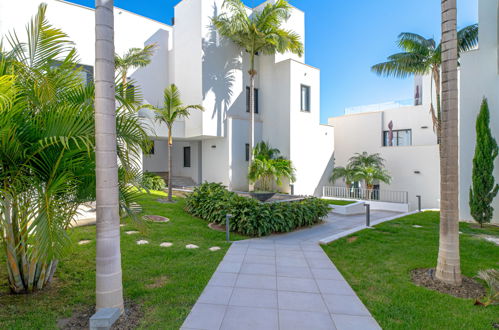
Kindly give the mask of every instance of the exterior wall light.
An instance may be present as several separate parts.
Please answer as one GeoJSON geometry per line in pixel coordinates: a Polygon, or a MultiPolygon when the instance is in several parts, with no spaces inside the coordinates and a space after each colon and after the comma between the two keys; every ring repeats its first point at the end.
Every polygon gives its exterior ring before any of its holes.
{"type": "Polygon", "coordinates": [[[422,173],[418,170],[414,171],[414,174],[420,174],[422,173]]]}

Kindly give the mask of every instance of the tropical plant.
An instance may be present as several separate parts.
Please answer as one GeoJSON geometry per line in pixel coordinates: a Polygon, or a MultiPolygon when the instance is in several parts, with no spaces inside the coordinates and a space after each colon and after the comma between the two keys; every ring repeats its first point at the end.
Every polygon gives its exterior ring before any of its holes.
{"type": "MultiPolygon", "coordinates": [[[[92,201],[96,199],[95,158],[94,85],[82,81],[74,46],[65,33],[51,26],[45,18],[46,5],[42,4],[27,27],[26,43],[20,42],[16,33],[12,32],[6,38],[11,50],[0,49],[0,230],[3,234],[0,238],[6,253],[8,281],[12,292],[19,293],[42,289],[51,279],[61,258],[68,253],[71,243],[67,230],[82,203],[92,201]]],[[[113,141],[121,164],[119,173],[120,205],[123,209],[131,210],[137,194],[133,188],[137,172],[134,160],[138,158],[139,145],[147,145],[147,135],[136,116],[118,106],[116,124],[119,139],[113,141]]]]}
{"type": "Polygon", "coordinates": [[[225,225],[226,214],[232,214],[229,230],[250,236],[264,236],[276,233],[290,232],[295,229],[320,223],[324,217],[328,214],[330,207],[327,201],[315,198],[308,198],[300,201],[281,203],[261,203],[254,199],[241,196],[228,190],[220,184],[214,183],[204,183],[187,196],[185,206],[186,212],[210,222],[225,225]]]}
{"type": "Polygon", "coordinates": [[[438,280],[453,285],[461,285],[462,282],[460,264],[459,237],[459,193],[457,187],[459,187],[459,159],[458,120],[458,45],[456,25],[457,21],[457,15],[456,0],[442,0],[442,87],[442,98],[440,160],[440,182],[441,186],[440,211],[440,228],[438,260],[435,275],[438,280]]]}
{"type": "Polygon", "coordinates": [[[482,102],[481,109],[477,118],[476,125],[476,139],[475,154],[473,160],[472,183],[469,194],[469,203],[472,216],[482,227],[484,223],[489,223],[493,216],[494,209],[491,204],[493,200],[497,195],[499,191],[499,185],[495,183],[495,179],[493,174],[494,168],[494,162],[497,157],[499,152],[499,148],[496,141],[492,135],[490,128],[490,115],[487,100],[484,98],[482,102]]]}
{"type": "Polygon", "coordinates": [[[157,47],[156,44],[150,44],[142,48],[131,48],[123,55],[115,54],[115,67],[124,87],[127,83],[128,75],[128,71],[135,68],[141,68],[146,66],[150,64],[151,58],[154,54],[157,47]]]}
{"type": "Polygon", "coordinates": [[[349,189],[350,189],[352,185],[356,182],[356,170],[353,166],[348,165],[344,167],[340,166],[334,168],[330,177],[329,181],[334,183],[335,182],[340,179],[343,179],[348,190],[349,189]]]}
{"type": "Polygon", "coordinates": [[[157,190],[159,191],[164,189],[166,186],[166,184],[163,178],[159,176],[152,173],[146,172],[144,172],[142,178],[142,187],[146,189],[157,190]]]}
{"type": "MultiPolygon", "coordinates": [[[[403,78],[416,74],[421,75],[430,74],[435,85],[436,91],[436,96],[437,112],[431,102],[430,110],[435,130],[440,138],[441,97],[441,85],[442,45],[437,43],[432,37],[428,39],[418,34],[404,32],[399,35],[398,40],[398,47],[401,48],[402,52],[394,54],[388,57],[388,61],[374,65],[371,70],[379,75],[403,78]]],[[[478,43],[478,24],[473,24],[462,29],[457,33],[459,52],[466,51],[476,47],[478,43]]]]}
{"type": "Polygon", "coordinates": [[[481,305],[485,307],[492,305],[496,305],[499,304],[499,270],[495,269],[490,269],[486,270],[482,270],[478,272],[478,278],[482,280],[486,283],[488,287],[487,294],[484,301],[476,300],[475,305],[481,305]]]}
{"type": "Polygon", "coordinates": [[[255,183],[256,189],[268,192],[273,190],[274,183],[281,187],[282,183],[282,179],[285,178],[293,182],[295,181],[295,170],[291,161],[281,156],[279,150],[271,147],[268,143],[262,141],[256,145],[253,151],[254,159],[249,171],[248,178],[250,182],[255,183]]]}
{"type": "Polygon", "coordinates": [[[365,182],[366,189],[370,190],[374,189],[375,182],[383,182],[388,184],[391,180],[390,176],[385,169],[373,166],[364,166],[355,169],[355,173],[354,176],[356,181],[361,181],[361,180],[365,182]]]}
{"type": "Polygon", "coordinates": [[[168,201],[172,203],[172,170],[173,166],[172,153],[173,139],[172,132],[174,123],[177,119],[189,117],[191,110],[197,110],[204,111],[204,108],[200,105],[184,105],[181,100],[181,96],[178,88],[174,83],[164,90],[164,96],[163,105],[159,107],[148,105],[144,107],[154,110],[156,116],[156,120],[165,124],[168,130],[168,182],[168,201]]]}
{"type": "Polygon", "coordinates": [[[369,154],[367,152],[363,152],[361,153],[357,153],[349,159],[348,164],[349,167],[352,168],[373,167],[382,168],[384,167],[384,160],[379,153],[369,154]]]}
{"type": "MultiPolygon", "coordinates": [[[[304,48],[299,35],[293,31],[287,30],[282,28],[283,23],[289,19],[292,8],[286,0],[278,0],[274,2],[268,2],[260,12],[252,13],[248,13],[247,9],[241,0],[225,0],[223,6],[226,12],[213,18],[212,22],[221,35],[230,39],[249,54],[250,97],[250,113],[249,140],[250,150],[254,149],[254,120],[255,106],[254,102],[255,84],[255,79],[257,72],[255,65],[255,57],[257,54],[268,55],[274,55],[277,53],[291,52],[300,56],[304,53],[304,48]]],[[[249,164],[249,170],[253,161],[252,155],[250,155],[249,164]]]]}

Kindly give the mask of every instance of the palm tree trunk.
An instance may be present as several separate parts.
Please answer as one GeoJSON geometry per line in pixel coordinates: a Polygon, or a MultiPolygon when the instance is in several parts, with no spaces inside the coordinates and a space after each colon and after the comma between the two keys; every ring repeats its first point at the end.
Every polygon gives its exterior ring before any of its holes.
{"type": "MultiPolygon", "coordinates": [[[[254,138],[254,127],[255,105],[254,101],[255,87],[255,80],[256,72],[254,66],[255,57],[254,52],[250,54],[250,68],[249,72],[250,78],[250,94],[249,96],[250,100],[249,105],[250,106],[249,110],[250,114],[249,129],[249,153],[250,151],[249,159],[248,172],[252,165],[253,160],[254,138]]],[[[250,182],[249,191],[253,191],[253,186],[250,182]]]]}
{"type": "Polygon", "coordinates": [[[96,149],[96,201],[97,205],[96,216],[96,305],[97,310],[104,308],[119,308],[123,311],[122,271],[121,264],[119,215],[117,151],[116,128],[115,88],[114,77],[114,31],[113,0],[96,0],[95,19],[96,38],[95,49],[96,53],[95,72],[95,127],[96,149]]]}
{"type": "Polygon", "coordinates": [[[459,241],[459,210],[458,180],[458,92],[457,69],[458,58],[456,20],[456,0],[442,0],[442,103],[441,125],[442,139],[440,155],[441,189],[440,236],[438,259],[436,274],[437,279],[453,285],[461,285],[461,279],[459,241]]]}
{"type": "Polygon", "coordinates": [[[168,131],[168,202],[172,202],[172,170],[173,166],[172,157],[172,143],[173,145],[171,129],[169,126],[168,131]]]}

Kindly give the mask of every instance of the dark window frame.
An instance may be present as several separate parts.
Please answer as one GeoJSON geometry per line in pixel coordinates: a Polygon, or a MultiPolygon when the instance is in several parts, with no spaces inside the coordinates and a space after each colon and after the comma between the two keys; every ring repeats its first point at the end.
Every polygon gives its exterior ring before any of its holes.
{"type": "Polygon", "coordinates": [[[153,156],[155,153],[155,142],[153,139],[151,147],[149,150],[145,150],[144,153],[147,156],[153,156]]]}
{"type": "Polygon", "coordinates": [[[250,156],[250,150],[249,143],[246,143],[245,146],[245,161],[248,162],[249,162],[250,156]]]}
{"type": "MultiPolygon", "coordinates": [[[[255,110],[255,114],[259,114],[259,90],[260,89],[256,88],[253,90],[255,91],[254,96],[255,110]]],[[[248,86],[246,86],[246,112],[249,113],[250,111],[250,87],[248,86]]]]}
{"type": "Polygon", "coordinates": [[[388,137],[389,131],[387,130],[383,131],[383,135],[382,137],[383,139],[382,144],[383,142],[383,147],[390,147],[408,146],[412,146],[413,144],[412,129],[400,129],[396,130],[392,130],[394,138],[393,137],[394,145],[390,146],[388,142],[388,137]],[[399,144],[399,132],[409,132],[410,142],[409,144],[405,145],[403,145],[399,144]]]}
{"type": "Polygon", "coordinates": [[[191,148],[190,146],[187,146],[183,147],[183,167],[186,168],[190,168],[191,166],[191,148]]]}
{"type": "Polygon", "coordinates": [[[311,112],[311,86],[303,84],[301,84],[300,89],[300,110],[303,112],[311,112]],[[303,100],[304,95],[303,92],[304,88],[306,91],[306,102],[303,100]],[[306,103],[305,106],[304,108],[304,104],[305,103],[306,103]]]}

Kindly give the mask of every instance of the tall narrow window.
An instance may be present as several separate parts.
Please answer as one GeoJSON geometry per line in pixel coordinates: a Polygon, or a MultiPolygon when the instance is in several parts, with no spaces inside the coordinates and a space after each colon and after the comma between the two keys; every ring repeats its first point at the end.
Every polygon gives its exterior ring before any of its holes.
{"type": "Polygon", "coordinates": [[[148,150],[144,150],[144,154],[147,155],[154,155],[155,151],[155,141],[153,140],[149,149],[148,150]]]}
{"type": "Polygon", "coordinates": [[[186,167],[191,167],[191,147],[184,147],[183,150],[183,166],[186,167]]]}
{"type": "MultiPolygon", "coordinates": [[[[259,112],[259,90],[256,88],[255,87],[254,94],[255,113],[256,114],[260,113],[259,112]]],[[[250,113],[250,88],[248,85],[246,88],[246,112],[250,113]]]]}
{"type": "Polygon", "coordinates": [[[250,147],[248,143],[246,143],[245,146],[245,159],[248,163],[249,162],[250,156],[250,147]]]}
{"type": "Polygon", "coordinates": [[[311,112],[310,111],[310,86],[302,85],[301,86],[301,111],[311,112]]]}

